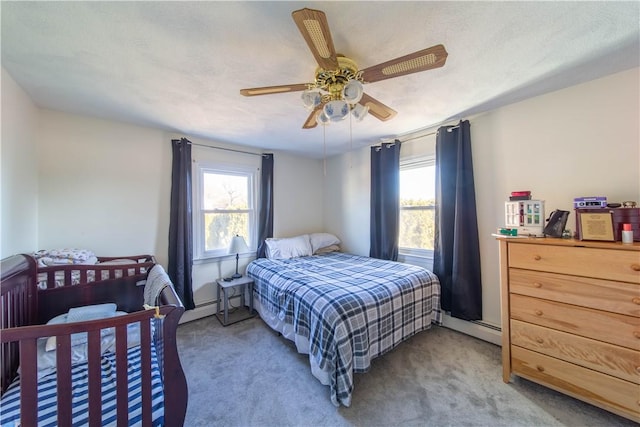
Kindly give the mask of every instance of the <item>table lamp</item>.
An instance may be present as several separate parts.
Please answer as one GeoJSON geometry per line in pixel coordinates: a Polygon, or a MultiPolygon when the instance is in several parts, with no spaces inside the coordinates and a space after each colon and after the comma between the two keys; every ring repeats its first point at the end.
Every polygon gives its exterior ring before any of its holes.
{"type": "Polygon", "coordinates": [[[236,254],[236,269],[235,274],[231,275],[232,279],[237,279],[243,277],[238,271],[239,253],[249,252],[249,249],[243,237],[238,235],[235,236],[231,238],[231,243],[229,249],[229,254],[236,254]]]}

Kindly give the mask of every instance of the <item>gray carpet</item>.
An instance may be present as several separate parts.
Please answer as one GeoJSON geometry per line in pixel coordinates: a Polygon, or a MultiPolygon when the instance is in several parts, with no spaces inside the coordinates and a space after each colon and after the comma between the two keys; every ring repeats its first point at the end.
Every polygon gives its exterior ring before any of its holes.
{"type": "Polygon", "coordinates": [[[636,426],[633,422],[523,379],[515,378],[509,385],[502,382],[500,347],[442,327],[434,327],[411,338],[389,353],[374,360],[368,374],[356,374],[351,407],[335,408],[330,401],[328,387],[321,385],[311,374],[307,356],[298,354],[293,344],[273,332],[258,317],[223,328],[214,316],[181,325],[178,330],[178,344],[189,387],[189,401],[185,426],[441,426],[636,426]]]}

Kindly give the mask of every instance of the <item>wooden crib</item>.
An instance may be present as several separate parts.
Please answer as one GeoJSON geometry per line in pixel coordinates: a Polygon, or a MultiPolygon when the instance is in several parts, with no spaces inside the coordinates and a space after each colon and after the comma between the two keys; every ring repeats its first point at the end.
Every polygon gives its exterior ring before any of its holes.
{"type": "Polygon", "coordinates": [[[97,257],[97,262],[94,264],[63,264],[47,266],[38,266],[38,283],[40,288],[50,288],[118,278],[125,276],[142,274],[147,273],[155,263],[155,258],[150,255],[135,255],[131,256],[105,257],[97,257]]]}
{"type": "Polygon", "coordinates": [[[36,263],[32,256],[16,255],[0,261],[1,287],[0,346],[2,401],[0,405],[0,424],[12,425],[8,413],[12,407],[21,426],[37,426],[48,416],[56,426],[79,425],[153,425],[182,426],[186,412],[188,395],[186,380],[177,351],[176,332],[184,307],[171,286],[164,287],[158,296],[158,308],[146,310],[142,308],[146,273],[74,285],[42,289],[38,287],[36,263]],[[109,318],[79,322],[46,325],[47,321],[68,312],[70,308],[115,302],[117,310],[129,313],[109,318]],[[55,337],[55,372],[41,377],[43,339],[55,337]],[[104,353],[105,332],[113,331],[114,339],[110,351],[104,353]],[[47,381],[55,389],[49,393],[47,404],[39,405],[46,393],[42,384],[47,381]],[[138,329],[139,345],[133,345],[129,333],[132,326],[138,329]],[[86,347],[79,347],[74,343],[79,333],[86,333],[86,347]],[[76,363],[78,348],[86,353],[86,360],[76,363]],[[105,366],[109,366],[110,372],[105,381],[105,366]],[[47,416],[45,405],[51,413],[47,416]]]}

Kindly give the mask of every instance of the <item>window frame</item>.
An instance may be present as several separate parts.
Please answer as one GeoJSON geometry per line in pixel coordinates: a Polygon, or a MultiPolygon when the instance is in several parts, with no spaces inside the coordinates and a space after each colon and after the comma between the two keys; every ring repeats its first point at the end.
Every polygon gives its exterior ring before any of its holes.
{"type": "MultiPolygon", "coordinates": [[[[400,171],[417,168],[428,167],[435,167],[435,155],[426,155],[400,161],[400,171]]],[[[433,249],[428,249],[405,247],[399,246],[398,251],[401,256],[415,258],[424,258],[432,260],[434,252],[433,249]]],[[[409,208],[404,208],[399,205],[399,211],[406,210],[435,210],[435,206],[423,208],[417,208],[413,207],[409,208]]]]}
{"type": "Polygon", "coordinates": [[[256,241],[257,237],[259,178],[255,167],[248,165],[222,162],[202,161],[195,161],[194,166],[194,186],[193,197],[194,203],[192,215],[194,225],[193,230],[194,260],[216,259],[231,256],[226,249],[205,250],[205,241],[204,218],[206,213],[231,213],[240,212],[249,214],[249,235],[244,237],[249,248],[249,252],[256,252],[256,241]],[[249,208],[240,210],[218,210],[204,209],[204,176],[208,173],[248,177],[248,200],[249,208]]]}

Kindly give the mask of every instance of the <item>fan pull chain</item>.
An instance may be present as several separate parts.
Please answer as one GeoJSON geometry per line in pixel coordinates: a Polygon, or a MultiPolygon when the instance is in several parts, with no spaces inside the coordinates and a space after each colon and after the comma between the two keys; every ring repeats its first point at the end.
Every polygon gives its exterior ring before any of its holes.
{"type": "Polygon", "coordinates": [[[323,125],[323,165],[324,175],[326,178],[326,125],[323,125]]]}
{"type": "Polygon", "coordinates": [[[352,146],[353,142],[352,129],[352,114],[349,114],[349,129],[350,133],[349,150],[349,159],[350,169],[352,169],[352,162],[353,150],[352,146]]]}

